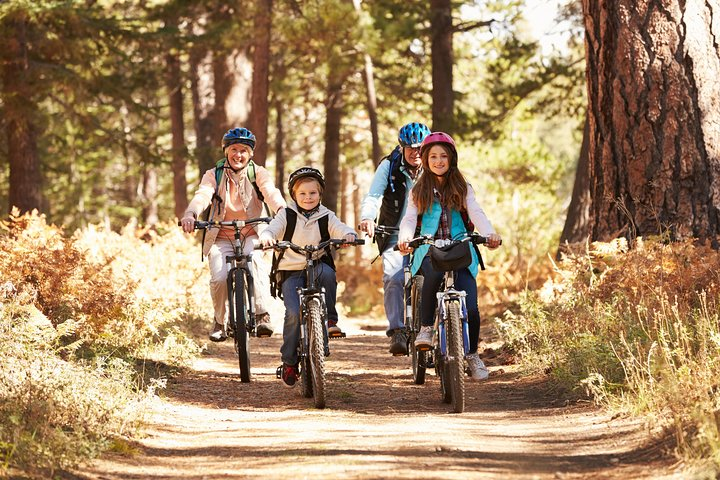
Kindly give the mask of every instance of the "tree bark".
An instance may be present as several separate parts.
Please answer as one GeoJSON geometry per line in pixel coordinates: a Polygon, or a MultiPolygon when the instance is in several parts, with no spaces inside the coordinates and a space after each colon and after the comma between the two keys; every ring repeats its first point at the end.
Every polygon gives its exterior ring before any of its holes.
{"type": "Polygon", "coordinates": [[[558,255],[563,251],[564,245],[577,243],[586,241],[590,232],[590,216],[591,200],[589,178],[589,157],[588,153],[589,135],[589,123],[586,115],[583,137],[578,162],[572,194],[564,227],[560,239],[560,248],[558,255]]]}
{"type": "Polygon", "coordinates": [[[12,31],[11,40],[4,47],[4,52],[0,54],[2,69],[2,95],[4,106],[4,117],[9,163],[9,212],[15,207],[22,213],[37,209],[41,212],[43,203],[41,172],[36,140],[37,136],[37,128],[32,117],[36,109],[33,99],[33,83],[30,79],[30,63],[28,59],[27,35],[25,18],[17,18],[8,21],[6,25],[12,31]]]}
{"type": "Polygon", "coordinates": [[[166,56],[167,68],[167,85],[169,97],[169,101],[172,141],[172,161],[171,165],[173,180],[174,213],[176,218],[181,218],[188,205],[188,198],[186,172],[187,149],[185,144],[184,131],[184,123],[182,81],[179,58],[176,53],[171,53],[166,56]]]}
{"type": "Polygon", "coordinates": [[[325,188],[323,199],[323,204],[332,211],[337,211],[338,191],[340,182],[339,173],[340,141],[340,131],[343,108],[343,80],[331,77],[328,82],[327,91],[325,133],[324,137],[325,143],[324,162],[325,188]]]}
{"type": "Polygon", "coordinates": [[[211,54],[204,46],[200,45],[191,51],[190,58],[191,93],[192,93],[194,126],[196,141],[196,150],[195,154],[199,175],[198,179],[213,165],[217,156],[216,150],[218,143],[212,142],[215,138],[216,129],[212,118],[215,101],[214,91],[212,87],[212,81],[211,54]]]}
{"type": "Polygon", "coordinates": [[[590,178],[592,202],[591,239],[605,241],[622,235],[632,240],[639,235],[668,234],[672,238],[692,236],[715,239],[718,233],[720,200],[720,89],[720,58],[716,41],[720,32],[714,15],[719,5],[716,0],[707,3],[672,0],[664,2],[621,0],[614,2],[583,0],[586,35],[590,178]]]}
{"type": "Polygon", "coordinates": [[[275,103],[276,115],[276,129],[275,146],[276,170],[275,175],[276,181],[276,185],[285,196],[287,199],[287,193],[285,190],[285,177],[284,172],[285,168],[284,143],[283,107],[282,101],[276,99],[275,103]]]}
{"type": "Polygon", "coordinates": [[[452,7],[450,0],[430,0],[432,79],[432,130],[452,133],[454,128],[453,63],[454,65],[453,45],[452,7]]]}
{"type": "MultiPolygon", "coordinates": [[[[378,125],[377,102],[376,91],[374,79],[374,68],[371,56],[365,52],[363,56],[364,62],[363,79],[366,90],[366,102],[370,124],[370,128],[372,141],[372,159],[375,166],[379,165],[382,155],[379,139],[378,125]]],[[[360,15],[362,14],[361,0],[355,0],[353,1],[356,12],[360,15]]]]}
{"type": "Polygon", "coordinates": [[[266,164],[268,149],[267,137],[268,133],[269,97],[269,71],[272,9],[273,0],[260,0],[255,2],[256,10],[254,21],[254,45],[250,125],[256,137],[256,144],[253,157],[255,163],[262,165],[266,164]]]}

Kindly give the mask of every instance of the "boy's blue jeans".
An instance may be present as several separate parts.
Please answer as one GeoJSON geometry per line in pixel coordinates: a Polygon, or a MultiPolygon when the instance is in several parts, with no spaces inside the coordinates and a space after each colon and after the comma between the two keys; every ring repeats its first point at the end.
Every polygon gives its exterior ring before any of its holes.
{"type": "MultiPolygon", "coordinates": [[[[297,271],[290,274],[283,282],[282,291],[285,308],[285,315],[283,333],[283,343],[280,350],[283,363],[295,366],[298,362],[298,350],[300,338],[300,300],[297,289],[305,286],[305,271],[297,271]]],[[[331,267],[324,263],[319,263],[316,267],[317,280],[316,285],[325,289],[325,302],[327,307],[328,323],[333,326],[338,320],[338,314],[336,308],[336,296],[337,290],[336,273],[331,267]]]]}

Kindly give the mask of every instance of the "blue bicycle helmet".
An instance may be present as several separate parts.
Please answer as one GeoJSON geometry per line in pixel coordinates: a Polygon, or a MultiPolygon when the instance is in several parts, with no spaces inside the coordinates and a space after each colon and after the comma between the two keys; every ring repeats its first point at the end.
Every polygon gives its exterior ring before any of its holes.
{"type": "Polygon", "coordinates": [[[398,138],[399,144],[403,147],[409,147],[416,148],[421,146],[421,144],[425,137],[431,133],[430,129],[424,124],[416,122],[412,122],[401,127],[398,138]]]}
{"type": "Polygon", "coordinates": [[[256,142],[256,139],[253,133],[249,130],[245,128],[234,128],[227,131],[222,139],[222,147],[223,153],[229,145],[240,143],[247,145],[254,150],[256,142]]]}

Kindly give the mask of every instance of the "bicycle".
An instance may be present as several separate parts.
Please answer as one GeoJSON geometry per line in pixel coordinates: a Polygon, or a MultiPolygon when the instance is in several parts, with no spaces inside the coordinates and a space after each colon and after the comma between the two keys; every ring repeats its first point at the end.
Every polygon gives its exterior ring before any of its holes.
{"type": "Polygon", "coordinates": [[[255,305],[253,276],[250,266],[252,254],[243,254],[246,237],[241,236],[242,227],[268,223],[273,219],[269,217],[259,217],[246,220],[218,221],[206,221],[196,220],[194,226],[195,230],[226,227],[234,227],[233,255],[226,256],[225,260],[228,266],[227,284],[228,298],[228,336],[234,339],[235,350],[238,356],[241,382],[248,383],[251,379],[251,371],[249,347],[249,336],[255,336],[255,305]]]}
{"type": "Polygon", "coordinates": [[[297,288],[300,299],[300,330],[299,357],[301,392],[305,398],[313,397],[315,407],[321,409],[327,405],[325,397],[326,385],[324,358],[330,355],[328,343],[327,307],[325,301],[324,288],[318,286],[316,282],[316,267],[321,260],[313,257],[316,252],[320,252],[331,246],[352,245],[363,245],[365,240],[359,239],[349,242],[343,239],[329,239],[317,245],[310,245],[302,247],[289,241],[279,241],[270,248],[281,250],[288,248],[306,257],[305,276],[305,287],[297,288]]]}
{"type": "MultiPolygon", "coordinates": [[[[413,337],[413,378],[416,384],[424,384],[426,368],[434,367],[439,378],[442,398],[443,402],[452,404],[454,413],[463,413],[465,406],[465,398],[464,375],[466,371],[464,360],[469,348],[469,335],[466,302],[466,292],[454,289],[454,270],[444,271],[444,280],[437,294],[438,304],[435,314],[434,328],[436,332],[433,348],[414,348],[414,339],[420,329],[420,302],[422,287],[422,276],[411,277],[409,267],[405,267],[406,289],[409,294],[406,322],[409,332],[409,337],[413,337]]],[[[483,244],[487,242],[486,238],[477,234],[471,234],[461,239],[438,241],[430,235],[424,235],[411,239],[408,243],[409,247],[416,248],[424,244],[440,246],[461,243],[470,241],[476,244],[483,244]]]]}

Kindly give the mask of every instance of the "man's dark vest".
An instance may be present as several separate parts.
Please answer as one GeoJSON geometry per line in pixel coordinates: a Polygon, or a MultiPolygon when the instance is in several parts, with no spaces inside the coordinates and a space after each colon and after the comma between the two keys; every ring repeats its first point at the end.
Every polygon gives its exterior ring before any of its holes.
{"type": "MultiPolygon", "coordinates": [[[[401,220],[400,215],[407,197],[406,175],[399,169],[403,165],[401,148],[398,146],[386,158],[390,163],[387,186],[384,192],[378,219],[378,224],[392,227],[396,227],[401,220]]],[[[380,255],[384,252],[388,246],[389,236],[376,237],[380,255]]]]}

